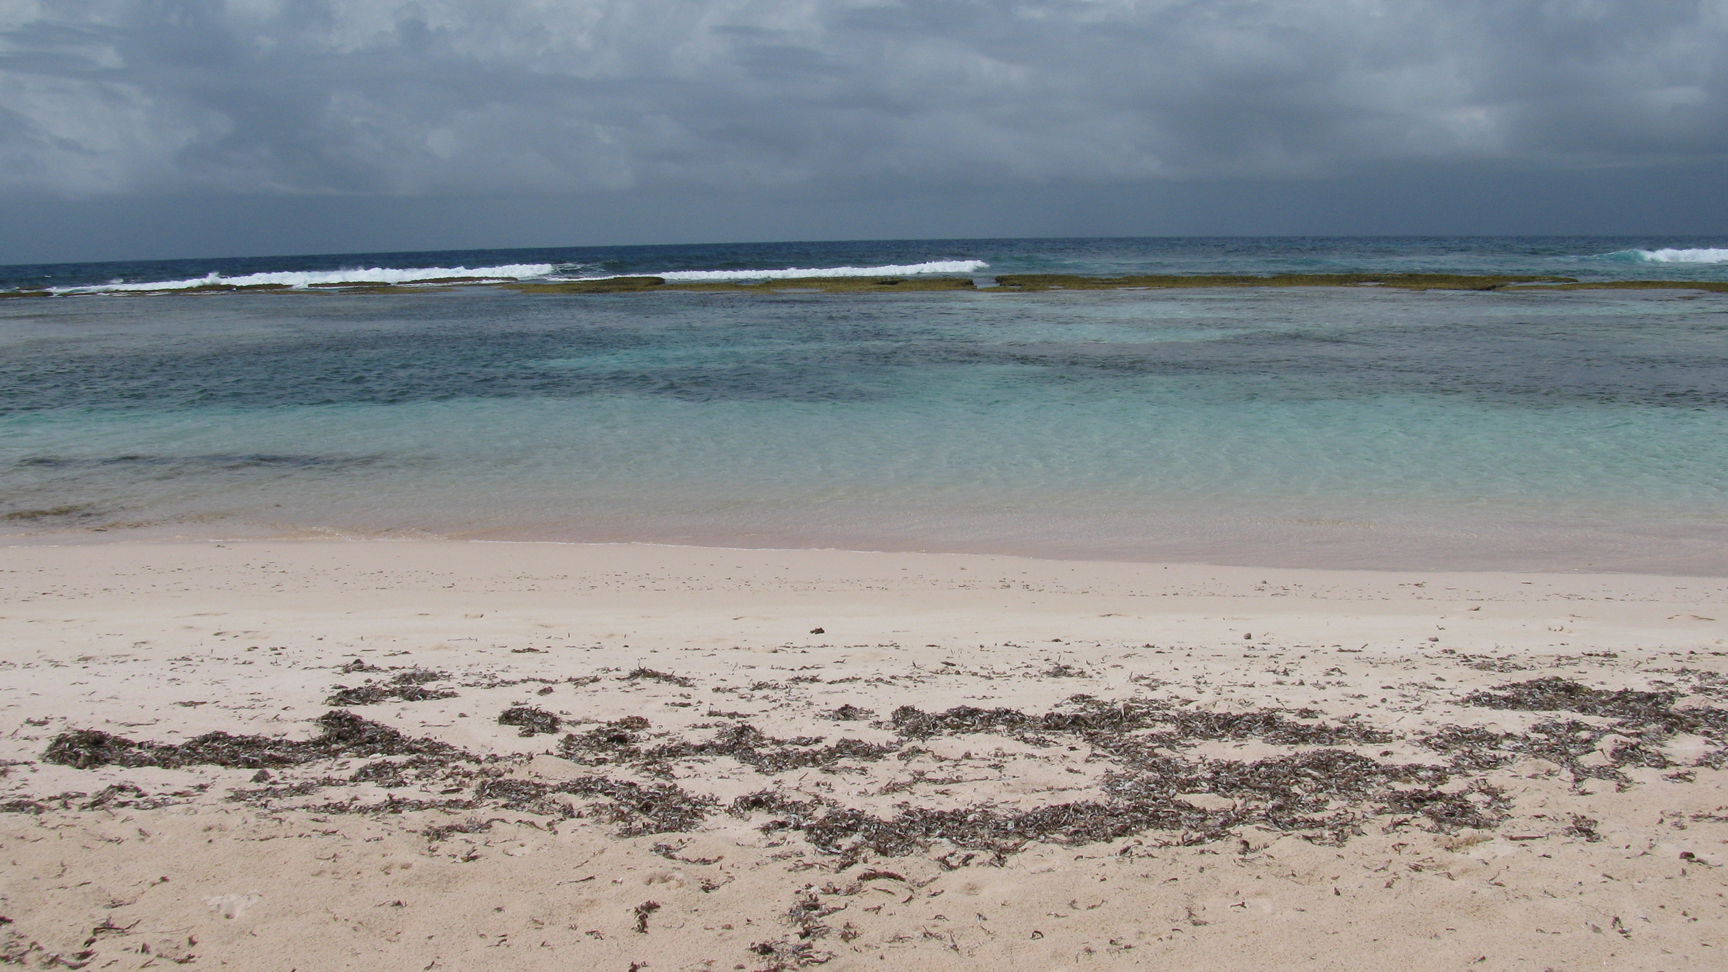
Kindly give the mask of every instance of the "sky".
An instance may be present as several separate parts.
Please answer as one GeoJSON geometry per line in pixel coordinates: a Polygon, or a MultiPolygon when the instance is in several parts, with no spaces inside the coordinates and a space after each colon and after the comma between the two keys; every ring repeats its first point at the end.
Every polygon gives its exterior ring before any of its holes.
{"type": "Polygon", "coordinates": [[[0,0],[0,263],[263,254],[743,240],[1263,234],[1728,234],[1728,0],[479,0],[0,0]]]}

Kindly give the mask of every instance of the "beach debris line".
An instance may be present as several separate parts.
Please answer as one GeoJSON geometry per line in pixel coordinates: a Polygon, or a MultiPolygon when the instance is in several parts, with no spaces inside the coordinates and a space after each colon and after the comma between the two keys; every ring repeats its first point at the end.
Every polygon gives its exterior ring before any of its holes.
{"type": "MultiPolygon", "coordinates": [[[[95,729],[63,731],[49,743],[42,760],[76,768],[213,766],[260,771],[230,798],[274,809],[413,818],[433,842],[492,828],[502,812],[555,820],[593,819],[625,837],[693,832],[723,813],[777,839],[792,837],[839,862],[928,854],[946,867],[999,862],[1032,844],[1087,845],[1161,833],[1161,844],[1207,844],[1260,827],[1323,843],[1345,843],[1368,828],[1418,827],[1440,833],[1495,830],[1516,811],[1501,778],[1516,765],[1537,766],[1537,774],[1570,773],[1574,789],[1592,779],[1630,788],[1640,780],[1686,781],[1695,767],[1720,768],[1728,759],[1728,709],[1679,705],[1680,692],[1597,688],[1551,676],[1458,695],[1457,709],[1541,713],[1533,725],[1431,725],[1425,733],[1400,734],[1353,717],[1330,721],[1306,708],[1204,709],[1172,696],[1106,699],[1080,693],[1045,711],[963,705],[933,712],[904,704],[884,718],[851,703],[816,715],[859,726],[858,736],[776,736],[739,713],[713,712],[697,732],[632,715],[564,731],[568,718],[525,704],[504,708],[495,722],[527,736],[564,732],[548,755],[587,769],[574,779],[534,778],[526,755],[482,755],[404,733],[337,708],[316,719],[317,733],[303,740],[211,732],[180,743],[141,741],[95,729]],[[1013,795],[965,788],[999,778],[1012,758],[1078,774],[1071,785],[1013,795]],[[1683,768],[1672,742],[1679,735],[1701,737],[1710,747],[1683,768]],[[850,780],[850,789],[809,785],[812,772],[850,780]],[[724,799],[697,782],[718,775],[737,796],[724,799]],[[1633,778],[1631,769],[1681,771],[1633,778]],[[338,760],[366,760],[337,774],[338,760]]],[[[188,788],[151,794],[129,781],[95,796],[63,794],[61,810],[163,805],[196,795],[188,788]]],[[[1589,842],[1602,839],[1589,815],[1569,812],[1552,836],[1589,842]]],[[[695,680],[639,667],[622,679],[694,687],[695,680]]],[[[444,676],[413,668],[379,685],[418,685],[444,676]]],[[[0,810],[41,813],[47,802],[13,801],[0,810]]]]}
{"type": "Polygon", "coordinates": [[[337,709],[318,717],[319,735],[303,741],[252,735],[235,735],[220,731],[208,733],[179,744],[140,742],[99,730],[82,729],[65,732],[54,738],[43,755],[43,761],[86,770],[104,766],[180,768],[199,765],[257,769],[295,766],[347,756],[420,755],[472,759],[453,747],[432,740],[411,738],[396,730],[337,709]]]}
{"type": "Polygon", "coordinates": [[[1471,693],[1462,700],[1465,704],[1493,709],[1541,712],[1567,712],[1606,723],[1554,719],[1542,721],[1519,733],[1455,732],[1435,735],[1431,746],[1465,751],[1463,759],[1476,761],[1525,757],[1542,758],[1566,768],[1577,785],[1588,779],[1602,779],[1623,786],[1629,785],[1625,767],[1672,768],[1675,764],[1663,747],[1677,735],[1695,735],[1709,741],[1712,747],[1696,760],[1695,766],[1719,770],[1728,765],[1728,709],[1708,706],[1676,707],[1680,692],[1669,690],[1656,691],[1595,689],[1562,677],[1543,677],[1471,693]]]}

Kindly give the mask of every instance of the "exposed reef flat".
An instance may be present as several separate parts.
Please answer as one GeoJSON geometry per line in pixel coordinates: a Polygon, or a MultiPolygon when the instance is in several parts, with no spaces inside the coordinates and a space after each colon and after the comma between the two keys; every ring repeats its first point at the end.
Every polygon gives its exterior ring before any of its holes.
{"type": "MultiPolygon", "coordinates": [[[[429,293],[456,286],[493,286],[528,294],[609,294],[658,292],[789,293],[840,294],[930,292],[1020,293],[1050,291],[1162,290],[1220,288],[1256,288],[1379,287],[1414,291],[1687,290],[1728,293],[1728,281],[1688,280],[1634,280],[1588,281],[1566,276],[1344,273],[1338,274],[1088,276],[1075,274],[1007,274],[994,277],[914,276],[859,277],[855,276],[782,278],[754,281],[678,281],[655,276],[628,276],[523,282],[484,277],[455,277],[420,280],[404,284],[356,284],[320,283],[298,288],[282,284],[213,284],[169,289],[107,292],[103,296],[149,296],[248,293],[285,294],[329,293],[356,294],[396,294],[429,293]]],[[[0,292],[2,298],[88,296],[93,294],[32,290],[0,292]]]]}
{"type": "Polygon", "coordinates": [[[1215,275],[1135,275],[1116,277],[1038,274],[1000,276],[998,286],[1012,290],[1080,289],[1085,290],[1121,289],[1154,289],[1236,287],[1342,287],[1375,286],[1405,289],[1494,290],[1520,284],[1544,284],[1572,282],[1572,278],[1522,275],[1383,274],[1343,274],[1215,275]]]}
{"type": "Polygon", "coordinates": [[[519,282],[504,284],[505,288],[526,293],[609,293],[654,291],[776,293],[794,292],[817,293],[926,292],[978,289],[971,278],[928,276],[902,277],[819,277],[776,279],[758,282],[740,281],[669,282],[659,277],[621,277],[539,283],[519,282]]]}

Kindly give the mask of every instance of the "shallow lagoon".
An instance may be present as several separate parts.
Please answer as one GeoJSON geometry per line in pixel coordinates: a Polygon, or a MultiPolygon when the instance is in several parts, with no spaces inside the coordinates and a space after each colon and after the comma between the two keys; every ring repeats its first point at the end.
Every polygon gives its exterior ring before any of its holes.
{"type": "Polygon", "coordinates": [[[662,293],[568,296],[470,288],[411,294],[220,295],[11,301],[1,306],[0,527],[13,534],[424,535],[1004,551],[1090,557],[1393,566],[1521,566],[1715,570],[1728,532],[1728,306],[1716,295],[1677,291],[1477,292],[1307,288],[1011,293],[808,294],[662,293]]]}

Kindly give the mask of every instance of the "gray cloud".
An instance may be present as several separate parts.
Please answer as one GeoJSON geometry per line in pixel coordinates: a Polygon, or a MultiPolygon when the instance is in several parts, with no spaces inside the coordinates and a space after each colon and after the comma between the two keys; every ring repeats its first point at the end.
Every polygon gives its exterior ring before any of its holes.
{"type": "Polygon", "coordinates": [[[77,196],[153,192],[412,194],[846,185],[849,181],[1029,183],[1069,180],[1331,175],[1381,163],[1496,160],[1533,166],[1622,165],[1721,158],[1728,149],[1723,97],[1728,71],[1728,7],[1715,0],[1552,0],[1516,4],[1497,0],[1279,0],[858,3],[736,0],[561,3],[529,0],[233,0],[12,2],[0,7],[0,189],[77,196]]]}
{"type": "MultiPolygon", "coordinates": [[[[855,2],[818,0],[0,0],[0,205],[21,212],[46,200],[107,202],[198,198],[301,201],[326,230],[339,225],[342,200],[592,199],[594,212],[645,211],[671,239],[748,222],[767,234],[833,233],[814,200],[831,199],[860,226],[884,226],[880,206],[901,206],[905,233],[965,232],[965,221],[929,207],[929,199],[971,199],[998,210],[1021,198],[1041,217],[1024,231],[1130,232],[1115,201],[1126,193],[1161,213],[1231,212],[1244,187],[1305,183],[1347,205],[1350,187],[1389,186],[1469,197],[1459,173],[1519,174],[1499,191],[1525,194],[1540,185],[1613,186],[1585,173],[1685,173],[1707,209],[1728,216],[1718,171],[1728,151],[1728,0],[1084,0],[855,2]],[[716,214],[681,227],[667,206],[716,214]],[[756,219],[778,205],[786,220],[756,219]]],[[[1329,203],[1284,193],[1286,211],[1327,214],[1329,203]]],[[[1685,213],[1684,193],[1663,211],[1685,213]]]]}

